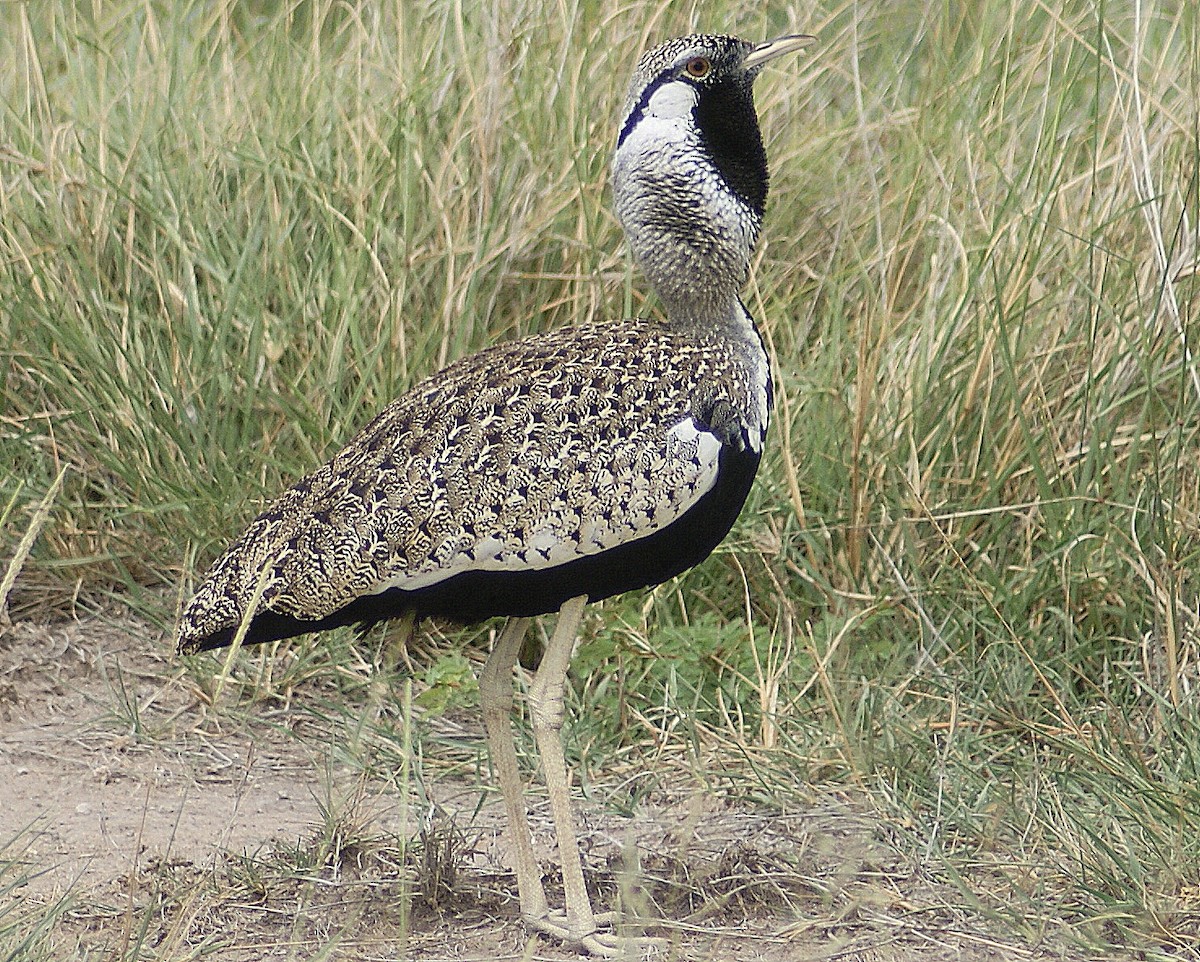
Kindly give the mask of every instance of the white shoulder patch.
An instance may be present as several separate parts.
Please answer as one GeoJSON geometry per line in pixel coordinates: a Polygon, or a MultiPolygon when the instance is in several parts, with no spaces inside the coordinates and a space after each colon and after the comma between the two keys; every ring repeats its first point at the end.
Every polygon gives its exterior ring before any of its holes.
{"type": "Polygon", "coordinates": [[[707,491],[715,481],[721,441],[710,431],[701,429],[695,420],[691,417],[683,419],[668,432],[669,454],[678,457],[686,456],[695,460],[700,472],[708,480],[703,489],[707,491]]]}

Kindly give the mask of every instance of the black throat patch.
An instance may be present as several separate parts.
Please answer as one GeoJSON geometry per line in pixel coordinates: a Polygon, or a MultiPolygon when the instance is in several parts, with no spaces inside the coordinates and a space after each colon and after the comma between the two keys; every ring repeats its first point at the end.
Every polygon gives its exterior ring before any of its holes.
{"type": "Polygon", "coordinates": [[[749,77],[723,79],[709,85],[700,85],[700,94],[694,113],[705,151],[733,193],[746,203],[759,218],[763,216],[768,189],[768,171],[766,155],[758,125],[751,89],[752,81],[749,77]]]}

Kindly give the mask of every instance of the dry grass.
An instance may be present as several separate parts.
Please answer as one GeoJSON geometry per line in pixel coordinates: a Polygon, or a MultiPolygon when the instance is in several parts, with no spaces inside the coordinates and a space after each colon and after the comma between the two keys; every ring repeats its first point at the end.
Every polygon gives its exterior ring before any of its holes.
{"type": "MultiPolygon", "coordinates": [[[[578,659],[571,750],[615,805],[634,807],[681,770],[718,792],[785,809],[814,781],[862,792],[905,856],[1016,931],[1170,956],[1194,946],[1200,808],[1196,698],[1200,379],[1195,361],[1200,84],[1200,28],[1194,3],[892,4],[880,11],[838,3],[750,10],[733,5],[571,4],[545,9],[510,0],[471,12],[456,4],[262,3],[4,4],[0,14],[0,502],[9,572],[0,595],[15,616],[96,609],[116,599],[165,627],[199,568],[273,490],[322,459],[388,398],[440,364],[489,342],[602,314],[653,311],[625,256],[604,194],[614,125],[634,55],[654,39],[702,25],[760,38],[800,28],[821,35],[814,55],[759,82],[759,104],[775,174],[768,221],[747,299],[775,354],[778,407],[770,456],[738,527],[714,560],[670,586],[604,606],[578,659]]],[[[332,719],[354,704],[391,704],[372,680],[381,656],[339,634],[326,647],[286,646],[241,654],[214,717],[238,703],[282,705],[322,678],[332,719]]],[[[416,697],[454,710],[482,631],[431,628],[411,655],[416,697]]],[[[428,734],[450,768],[477,765],[476,756],[428,734]]],[[[402,738],[370,765],[399,768],[413,753],[402,738]]],[[[189,682],[212,699],[211,662],[187,665],[189,682]]]]}

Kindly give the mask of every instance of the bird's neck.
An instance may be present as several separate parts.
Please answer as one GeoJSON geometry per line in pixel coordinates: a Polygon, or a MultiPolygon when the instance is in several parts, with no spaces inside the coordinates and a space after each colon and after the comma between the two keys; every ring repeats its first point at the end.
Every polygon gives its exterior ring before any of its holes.
{"type": "Polygon", "coordinates": [[[758,223],[731,200],[708,196],[711,184],[674,185],[668,189],[643,175],[633,196],[627,196],[619,208],[632,253],[662,303],[670,324],[722,328],[730,317],[740,314],[739,295],[749,273],[749,261],[758,232],[758,223]]]}
{"type": "Polygon", "coordinates": [[[752,325],[740,299],[740,292],[748,272],[748,264],[735,252],[718,251],[709,246],[698,251],[689,244],[694,239],[664,235],[661,244],[640,252],[634,244],[634,254],[658,297],[670,326],[716,335],[725,335],[741,340],[751,333],[752,325]]]}
{"type": "Polygon", "coordinates": [[[617,147],[613,170],[614,204],[636,261],[657,293],[671,326],[695,328],[711,334],[759,340],[739,299],[759,232],[767,189],[767,168],[751,104],[740,111],[750,121],[735,132],[745,140],[736,150],[728,147],[733,131],[713,137],[710,124],[702,130],[693,115],[658,116],[635,106],[617,147]]]}

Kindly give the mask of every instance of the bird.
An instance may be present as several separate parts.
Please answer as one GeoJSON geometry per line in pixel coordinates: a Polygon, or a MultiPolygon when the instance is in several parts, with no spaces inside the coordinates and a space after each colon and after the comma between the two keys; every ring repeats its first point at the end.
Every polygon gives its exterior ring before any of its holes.
{"type": "Polygon", "coordinates": [[[771,366],[764,342],[741,297],[763,221],[770,176],[752,90],[763,65],[812,43],[812,36],[791,33],[759,44],[720,34],[695,34],[664,41],[641,56],[632,75],[612,162],[612,199],[632,254],[661,303],[663,319],[596,320],[495,345],[452,363],[391,402],[331,459],[281,493],[215,561],[180,614],[176,640],[180,653],[267,642],[352,624],[364,628],[391,618],[437,617],[465,623],[506,616],[478,679],[483,722],[511,838],[521,917],[532,930],[601,957],[624,954],[631,943],[611,930],[612,917],[593,911],[584,881],[561,737],[568,670],[586,604],[663,583],[704,560],[728,533],[744,505],[763,454],[773,402],[771,366]],[[511,722],[518,655],[533,617],[559,615],[526,691],[529,717],[544,774],[562,870],[563,909],[549,907],[527,820],[511,722]]]}

